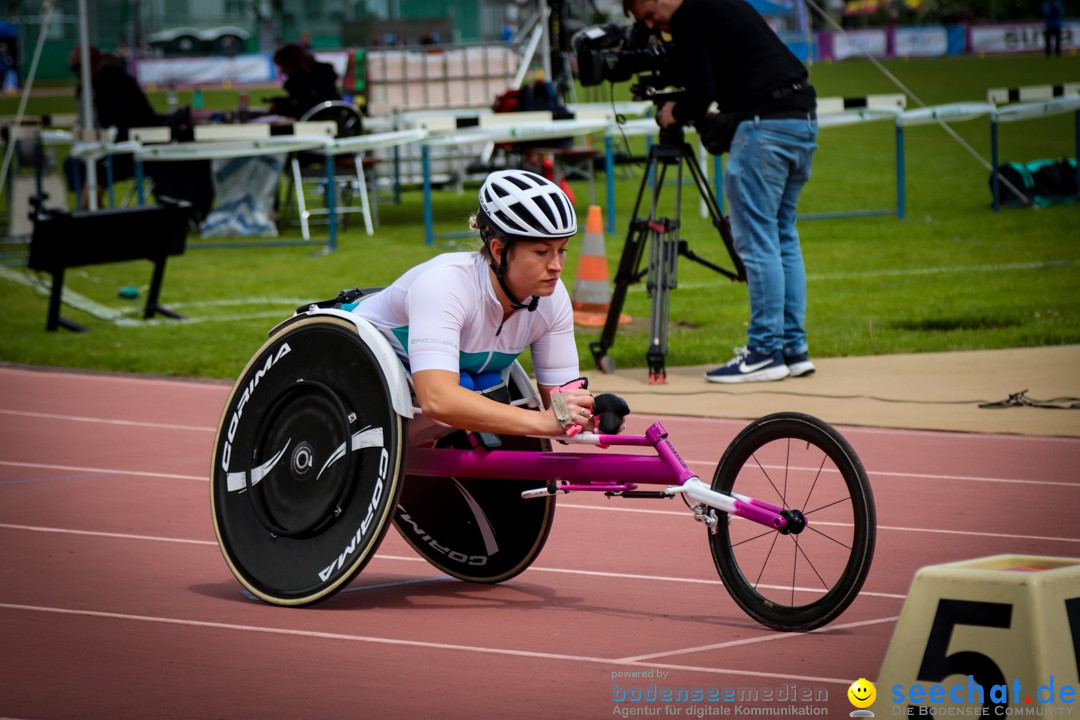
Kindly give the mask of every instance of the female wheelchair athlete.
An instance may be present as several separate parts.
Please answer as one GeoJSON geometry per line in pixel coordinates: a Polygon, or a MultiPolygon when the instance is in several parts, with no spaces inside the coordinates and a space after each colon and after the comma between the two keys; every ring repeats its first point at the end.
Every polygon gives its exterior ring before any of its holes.
{"type": "MultiPolygon", "coordinates": [[[[584,433],[557,438],[572,445],[651,447],[656,454],[552,452],[551,438],[464,432],[430,421],[413,404],[409,375],[386,338],[364,319],[329,302],[304,308],[272,330],[269,339],[247,364],[225,406],[216,439],[210,483],[213,520],[220,548],[233,574],[248,591],[270,604],[301,606],[322,600],[345,587],[371,560],[391,523],[422,557],[445,574],[470,582],[497,584],[526,570],[542,550],[552,524],[558,493],[601,492],[610,497],[682,498],[696,520],[703,523],[717,571],[734,601],[757,622],[781,631],[806,631],[825,625],[841,614],[856,597],[869,571],[875,543],[875,509],[869,482],[860,460],[841,434],[822,421],[799,413],[777,413],[752,422],[729,443],[708,486],[682,460],[659,422],[640,436],[584,433]]],[[[543,407],[535,387],[516,360],[502,375],[501,390],[511,404],[534,409],[543,407]]]]}

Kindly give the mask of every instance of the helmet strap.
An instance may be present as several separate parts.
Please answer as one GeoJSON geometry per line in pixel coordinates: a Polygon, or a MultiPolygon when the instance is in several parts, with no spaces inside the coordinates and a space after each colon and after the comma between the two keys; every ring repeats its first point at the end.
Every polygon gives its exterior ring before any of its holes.
{"type": "Polygon", "coordinates": [[[510,301],[512,310],[525,309],[529,312],[534,312],[537,308],[539,300],[538,296],[532,296],[531,301],[527,304],[520,301],[509,288],[505,280],[505,276],[508,270],[508,262],[507,258],[510,247],[510,243],[504,239],[500,238],[504,244],[499,264],[493,262],[489,265],[493,271],[500,286],[510,301]]]}

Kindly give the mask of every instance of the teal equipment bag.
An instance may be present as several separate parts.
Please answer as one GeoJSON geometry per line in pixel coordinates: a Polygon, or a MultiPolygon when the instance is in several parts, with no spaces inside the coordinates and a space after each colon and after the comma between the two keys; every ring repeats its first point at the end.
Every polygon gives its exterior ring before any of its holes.
{"type": "MultiPolygon", "coordinates": [[[[1059,160],[1046,159],[1033,161],[1027,163],[1009,162],[998,167],[1002,178],[1022,193],[1025,197],[1019,195],[1004,182],[999,181],[998,185],[1000,204],[1004,206],[1030,205],[1045,206],[1054,204],[1078,201],[1077,171],[1077,160],[1068,158],[1059,160]]],[[[993,193],[993,176],[992,173],[989,181],[993,193]]]]}

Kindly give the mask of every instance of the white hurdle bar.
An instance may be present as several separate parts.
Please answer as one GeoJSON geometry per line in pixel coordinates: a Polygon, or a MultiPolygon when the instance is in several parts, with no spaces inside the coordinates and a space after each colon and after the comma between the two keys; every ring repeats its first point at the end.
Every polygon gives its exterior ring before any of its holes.
{"type": "MultiPolygon", "coordinates": [[[[907,99],[900,93],[851,97],[830,97],[818,99],[817,116],[819,128],[837,127],[868,121],[896,119],[903,113],[907,99]]],[[[613,137],[644,135],[650,136],[658,134],[658,128],[654,119],[646,118],[617,125],[610,125],[605,134],[606,164],[608,191],[607,231],[615,234],[615,195],[613,178],[614,164],[613,137]]],[[[905,216],[903,145],[902,137],[898,129],[896,156],[897,210],[856,210],[800,215],[799,219],[814,219],[873,216],[895,214],[902,220],[905,216]]],[[[721,156],[713,156],[714,195],[718,206],[723,210],[724,205],[722,186],[723,164],[721,156]]],[[[694,128],[687,128],[690,133],[694,128]]]]}

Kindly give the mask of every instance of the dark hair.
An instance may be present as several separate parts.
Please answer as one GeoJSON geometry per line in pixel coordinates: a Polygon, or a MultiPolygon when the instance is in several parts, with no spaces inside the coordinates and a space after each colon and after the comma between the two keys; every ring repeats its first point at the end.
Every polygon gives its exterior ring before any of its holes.
{"type": "Polygon", "coordinates": [[[295,71],[296,69],[309,70],[315,58],[312,54],[302,47],[296,44],[291,43],[282,46],[274,53],[273,62],[280,67],[286,72],[295,71]]]}
{"type": "MultiPolygon", "coordinates": [[[[77,45],[70,51],[68,58],[68,65],[70,70],[74,73],[79,72],[81,65],[81,46],[77,45]]],[[[89,46],[88,53],[90,62],[91,76],[95,75],[97,69],[101,62],[102,54],[98,48],[94,46],[89,46]]]]}

